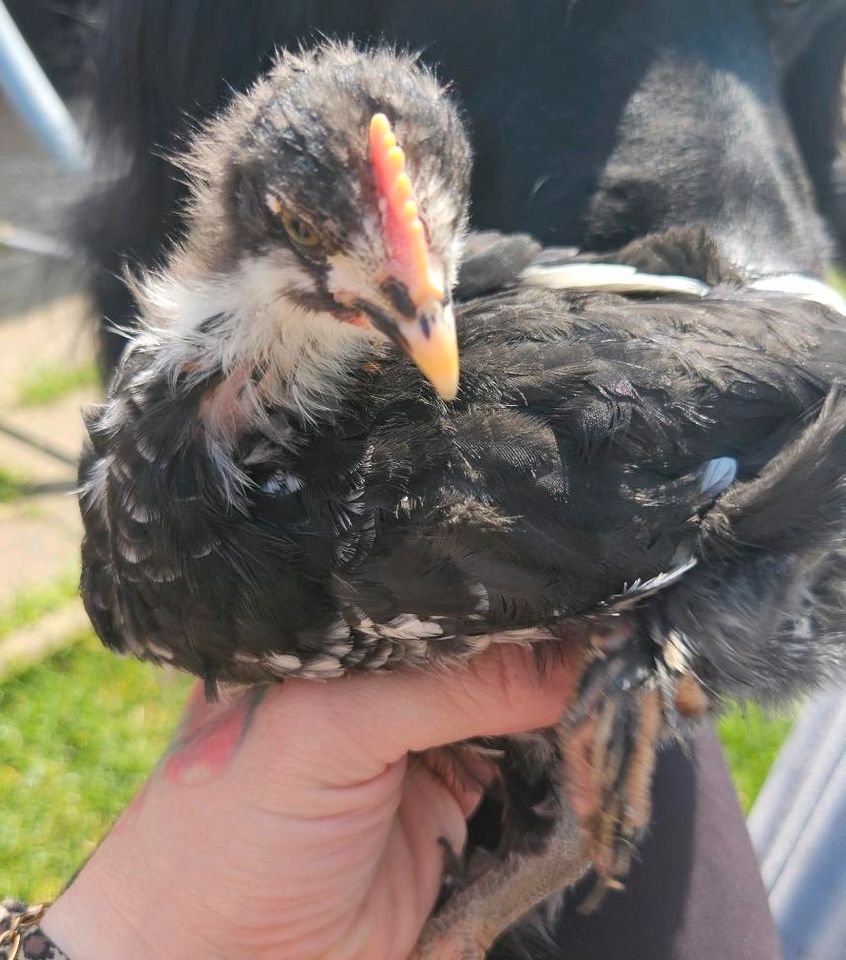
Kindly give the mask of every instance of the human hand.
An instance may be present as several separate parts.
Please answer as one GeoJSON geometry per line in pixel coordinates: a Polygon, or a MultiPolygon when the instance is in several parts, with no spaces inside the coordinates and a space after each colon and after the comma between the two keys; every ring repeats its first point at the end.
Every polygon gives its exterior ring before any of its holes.
{"type": "Polygon", "coordinates": [[[351,676],[325,684],[294,680],[278,686],[243,689],[219,704],[206,704],[199,685],[191,698],[175,741],[153,775],[72,885],[48,911],[41,928],[74,960],[247,956],[259,960],[402,960],[409,955],[436,900],[444,865],[444,840],[458,852],[466,840],[466,820],[479,800],[488,771],[471,760],[471,775],[443,774],[451,755],[437,747],[473,736],[508,734],[554,724],[563,712],[576,674],[565,658],[551,663],[540,677],[532,649],[501,644],[452,672],[351,676]]]}

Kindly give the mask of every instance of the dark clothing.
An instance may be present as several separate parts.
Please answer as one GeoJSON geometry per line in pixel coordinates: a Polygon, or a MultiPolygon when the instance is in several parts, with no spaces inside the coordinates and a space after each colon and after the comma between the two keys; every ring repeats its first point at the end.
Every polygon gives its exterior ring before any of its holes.
{"type": "MultiPolygon", "coordinates": [[[[714,732],[708,728],[697,736],[689,750],[675,746],[661,753],[656,773],[652,824],[622,893],[609,893],[597,911],[586,915],[578,910],[579,900],[592,889],[589,878],[570,900],[557,925],[555,952],[540,947],[531,957],[536,960],[659,960],[779,960],[782,954],[754,854],[731,778],[714,732]]],[[[500,951],[491,958],[508,956],[500,951]]]]}

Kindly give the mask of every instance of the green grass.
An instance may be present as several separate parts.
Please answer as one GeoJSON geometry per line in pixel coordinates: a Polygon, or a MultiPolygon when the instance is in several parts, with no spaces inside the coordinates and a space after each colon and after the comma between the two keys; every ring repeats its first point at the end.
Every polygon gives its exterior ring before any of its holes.
{"type": "Polygon", "coordinates": [[[78,592],[79,574],[74,571],[48,584],[22,590],[4,605],[0,607],[0,639],[13,631],[35,623],[42,617],[55,611],[74,598],[78,592]]]}
{"type": "Polygon", "coordinates": [[[0,465],[0,504],[12,502],[23,496],[28,481],[26,477],[16,471],[10,470],[0,465]]]}
{"type": "Polygon", "coordinates": [[[842,265],[831,269],[828,278],[828,282],[838,290],[842,295],[846,296],[846,268],[842,265]]]}
{"type": "Polygon", "coordinates": [[[100,381],[96,365],[92,362],[77,366],[47,365],[37,368],[18,385],[17,405],[23,407],[45,406],[56,402],[64,397],[81,389],[97,387],[100,381]]]}
{"type": "Polygon", "coordinates": [[[748,813],[792,725],[792,717],[768,714],[753,706],[735,707],[719,722],[719,732],[732,772],[744,810],[748,813]]]}
{"type": "Polygon", "coordinates": [[[138,662],[120,659],[102,649],[89,634],[37,666],[0,683],[0,895],[13,894],[33,901],[53,897],[89,854],[155,764],[165,745],[181,711],[188,680],[138,662]]]}

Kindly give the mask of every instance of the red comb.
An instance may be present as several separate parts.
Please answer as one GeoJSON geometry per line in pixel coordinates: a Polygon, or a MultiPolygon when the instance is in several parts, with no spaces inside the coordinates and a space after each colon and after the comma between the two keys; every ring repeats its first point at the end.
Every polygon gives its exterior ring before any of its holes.
{"type": "Polygon", "coordinates": [[[370,154],[379,196],[384,205],[385,231],[392,257],[403,272],[412,299],[419,307],[431,299],[443,300],[444,295],[443,284],[437,280],[432,270],[424,225],[419,215],[419,210],[411,181],[406,171],[405,155],[392,130],[390,122],[384,114],[378,113],[372,117],[369,132],[370,154]]]}

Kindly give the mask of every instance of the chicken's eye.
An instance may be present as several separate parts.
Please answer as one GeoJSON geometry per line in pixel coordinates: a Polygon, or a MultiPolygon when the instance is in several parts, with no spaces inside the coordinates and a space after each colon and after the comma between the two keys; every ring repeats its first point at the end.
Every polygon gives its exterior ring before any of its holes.
{"type": "Polygon", "coordinates": [[[303,219],[294,215],[287,215],[283,214],[281,217],[282,223],[288,235],[294,243],[299,246],[311,248],[317,246],[320,242],[320,238],[314,229],[303,219]]]}

